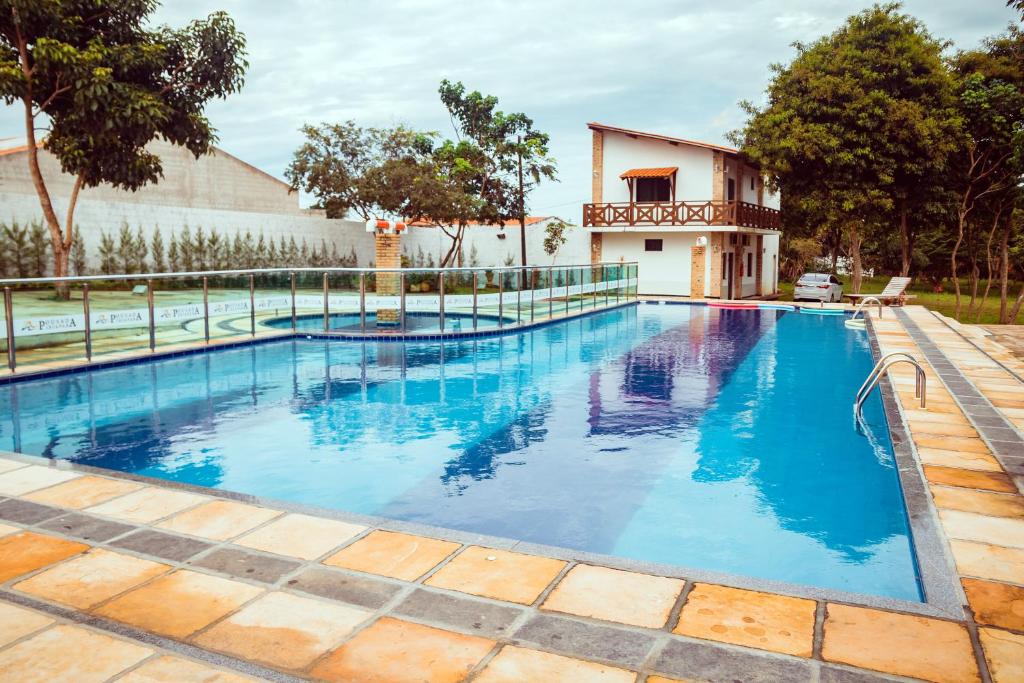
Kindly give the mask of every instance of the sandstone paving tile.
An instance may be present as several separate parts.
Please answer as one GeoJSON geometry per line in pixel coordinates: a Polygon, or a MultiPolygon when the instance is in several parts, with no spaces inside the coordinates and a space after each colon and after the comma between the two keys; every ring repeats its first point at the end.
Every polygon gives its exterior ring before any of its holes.
{"type": "Polygon", "coordinates": [[[402,586],[370,577],[360,576],[326,568],[312,567],[286,581],[286,586],[291,589],[372,609],[380,608],[392,599],[402,590],[402,586]]]}
{"type": "Polygon", "coordinates": [[[427,621],[444,627],[492,638],[507,636],[512,625],[524,612],[522,608],[463,596],[455,593],[417,588],[390,611],[392,615],[416,621],[427,621]]]}
{"type": "Polygon", "coordinates": [[[62,483],[82,476],[75,472],[36,465],[11,470],[0,474],[0,495],[20,496],[36,490],[62,483]]]}
{"type": "Polygon", "coordinates": [[[0,583],[65,559],[89,549],[88,545],[46,535],[26,531],[0,538],[0,583]]]}
{"type": "Polygon", "coordinates": [[[227,540],[252,529],[282,514],[278,511],[227,500],[214,500],[176,515],[156,525],[158,528],[214,540],[227,540]]]}
{"type": "Polygon", "coordinates": [[[661,628],[667,621],[670,613],[685,584],[682,580],[649,575],[590,565],[580,564],[572,568],[561,580],[540,607],[544,609],[649,628],[661,628]]]}
{"type": "Polygon", "coordinates": [[[118,683],[246,683],[257,680],[237,673],[218,669],[196,662],[168,655],[163,655],[149,660],[123,676],[117,679],[118,683]]]}
{"type": "Polygon", "coordinates": [[[943,424],[961,425],[968,426],[971,424],[963,414],[952,414],[938,411],[914,409],[907,409],[903,411],[911,426],[918,422],[933,422],[943,424]]]}
{"type": "Polygon", "coordinates": [[[372,616],[370,611],[345,605],[278,592],[263,596],[196,637],[193,642],[202,647],[219,651],[247,660],[254,661],[283,669],[298,670],[306,667],[337,644],[360,624],[372,616]]]}
{"type": "Polygon", "coordinates": [[[1024,587],[1002,583],[970,578],[965,578],[962,582],[971,608],[978,623],[1014,630],[1024,631],[1024,587]]]}
{"type": "Polygon", "coordinates": [[[24,496],[26,500],[74,509],[89,507],[142,488],[142,484],[130,481],[89,475],[84,475],[73,480],[31,493],[24,496]]]}
{"type": "Polygon", "coordinates": [[[979,628],[979,637],[993,683],[1018,683],[1024,680],[1024,635],[1011,633],[993,628],[979,628]]]}
{"type": "Polygon", "coordinates": [[[501,550],[474,546],[468,548],[431,576],[425,583],[435,587],[449,589],[490,598],[525,604],[532,604],[568,563],[563,561],[501,550]]]}
{"type": "Polygon", "coordinates": [[[268,583],[275,583],[283,576],[296,570],[302,565],[299,561],[252,552],[245,549],[233,547],[221,547],[198,559],[192,560],[190,564],[241,578],[268,583]]]}
{"type": "Polygon", "coordinates": [[[950,544],[960,576],[973,577],[1024,584],[1024,549],[1002,547],[984,543],[951,539],[950,544]]]}
{"type": "Polygon", "coordinates": [[[177,638],[185,638],[216,620],[232,612],[262,592],[260,588],[228,579],[208,575],[188,570],[181,570],[158,578],[99,607],[96,613],[155,633],[177,638]]]}
{"type": "Polygon", "coordinates": [[[674,633],[687,636],[723,642],[804,657],[812,655],[816,604],[811,600],[709,584],[697,584],[688,595],[674,633]]]}
{"type": "Polygon", "coordinates": [[[112,541],[111,545],[120,548],[154,556],[174,562],[183,562],[212,547],[213,543],[189,537],[176,535],[149,529],[142,529],[112,541]]]}
{"type": "Polygon", "coordinates": [[[0,519],[27,525],[35,524],[61,515],[64,511],[58,508],[17,499],[8,499],[0,503],[0,519]]]}
{"type": "Polygon", "coordinates": [[[994,456],[987,454],[962,452],[932,448],[919,448],[918,452],[922,463],[930,465],[1001,473],[1003,469],[994,456]]]}
{"type": "Polygon", "coordinates": [[[1024,518],[1024,496],[972,490],[956,487],[932,486],[931,489],[936,507],[940,508],[957,510],[991,516],[1014,517],[1024,518]]]}
{"type": "Polygon", "coordinates": [[[939,510],[940,518],[947,537],[957,539],[974,541],[1007,547],[1024,548],[1024,520],[982,515],[954,510],[939,510]]]}
{"type": "Polygon", "coordinates": [[[979,438],[945,436],[925,434],[914,432],[912,436],[914,442],[920,448],[933,448],[950,450],[967,453],[989,454],[990,450],[986,444],[979,438]]]}
{"type": "Polygon", "coordinates": [[[255,549],[306,560],[315,559],[366,530],[365,526],[334,520],[299,514],[288,514],[234,541],[235,544],[255,549]]]}
{"type": "Polygon", "coordinates": [[[0,473],[2,473],[27,466],[27,463],[0,457],[0,473]]]}
{"type": "Polygon", "coordinates": [[[54,623],[53,619],[37,612],[4,602],[0,602],[0,648],[19,639],[54,623]]]}
{"type": "Polygon", "coordinates": [[[209,499],[203,496],[187,492],[153,487],[146,487],[121,497],[87,508],[87,511],[139,524],[150,523],[194,506],[209,499]]]}
{"type": "MultiPolygon", "coordinates": [[[[310,672],[316,678],[347,683],[418,683],[425,680],[434,683],[454,683],[461,680],[491,651],[495,644],[493,640],[451,632],[390,618],[384,617],[365,629],[319,662],[310,672]]],[[[519,680],[545,680],[524,678],[519,680]]]]}
{"type": "Polygon", "coordinates": [[[603,683],[630,683],[636,678],[634,673],[623,669],[539,651],[513,646],[505,646],[473,680],[480,683],[517,683],[521,681],[544,681],[548,683],[574,683],[578,681],[591,681],[603,683]]]}
{"type": "Polygon", "coordinates": [[[0,681],[24,683],[100,683],[135,665],[152,654],[153,650],[131,642],[118,639],[77,626],[57,625],[0,652],[0,681]]]}
{"type": "Polygon", "coordinates": [[[814,671],[809,659],[777,655],[761,651],[717,644],[705,641],[696,641],[673,638],[663,647],[651,666],[654,671],[671,676],[672,680],[681,679],[687,681],[724,681],[750,683],[772,683],[806,681],[813,680],[814,671]]]}
{"type": "Polygon", "coordinates": [[[71,512],[41,524],[40,528],[93,542],[104,542],[127,533],[137,528],[132,525],[112,521],[85,514],[71,512]]]}
{"type": "Polygon", "coordinates": [[[1007,493],[1016,493],[1017,489],[1010,478],[1004,474],[931,465],[924,464],[923,468],[926,479],[931,483],[952,486],[993,491],[1007,493]]]}
{"type": "Polygon", "coordinates": [[[89,552],[53,567],[15,584],[13,588],[24,593],[84,610],[96,605],[170,570],[170,566],[102,549],[94,549],[89,552]]]}
{"type": "Polygon", "coordinates": [[[950,421],[943,422],[933,421],[921,421],[910,418],[909,425],[912,432],[916,435],[936,435],[979,438],[979,436],[976,430],[971,426],[950,421]]]}
{"type": "Polygon", "coordinates": [[[458,543],[414,535],[383,530],[376,530],[324,560],[324,564],[410,581],[414,581],[432,569],[462,546],[458,543]]]}
{"type": "Polygon", "coordinates": [[[541,613],[534,616],[515,631],[512,643],[517,645],[532,646],[570,656],[603,661],[627,668],[636,668],[642,666],[658,637],[651,633],[609,625],[601,625],[577,619],[541,613]]]}
{"type": "Polygon", "coordinates": [[[21,527],[18,527],[11,525],[0,523],[0,537],[10,535],[22,531],[21,527]]]}
{"type": "Polygon", "coordinates": [[[825,660],[893,674],[943,683],[957,683],[981,680],[977,667],[969,634],[964,626],[957,623],[930,618],[838,604],[828,604],[825,623],[822,656],[825,660]]]}

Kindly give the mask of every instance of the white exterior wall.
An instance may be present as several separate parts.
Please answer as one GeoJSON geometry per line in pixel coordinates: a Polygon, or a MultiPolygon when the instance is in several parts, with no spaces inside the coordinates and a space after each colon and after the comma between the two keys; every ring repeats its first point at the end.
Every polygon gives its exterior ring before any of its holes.
{"type": "Polygon", "coordinates": [[[604,130],[603,153],[602,201],[607,203],[626,202],[630,200],[628,186],[619,176],[628,169],[639,168],[677,167],[675,196],[678,201],[708,201],[712,199],[713,153],[710,149],[684,145],[673,145],[663,141],[643,138],[634,139],[619,133],[604,130]]]}
{"type": "MultiPolygon", "coordinates": [[[[638,290],[640,294],[691,296],[705,296],[706,291],[692,295],[690,291],[691,267],[691,248],[697,245],[697,237],[706,236],[706,233],[654,232],[634,232],[603,233],[602,260],[609,262],[626,261],[638,262],[639,279],[638,290]],[[645,252],[644,241],[650,238],[663,240],[663,252],[645,252]]],[[[710,276],[710,261],[705,257],[705,284],[710,276]]]]}
{"type": "MultiPolygon", "coordinates": [[[[463,242],[463,266],[469,267],[472,248],[476,246],[478,263],[481,267],[490,266],[502,266],[511,255],[514,265],[519,265],[521,260],[520,227],[516,224],[506,226],[502,229],[489,226],[468,226],[463,242]],[[498,237],[504,234],[504,240],[498,237]]],[[[553,258],[544,252],[543,245],[547,220],[526,226],[528,262],[533,265],[562,265],[590,263],[590,233],[575,225],[564,232],[566,242],[553,258]]],[[[402,237],[402,254],[411,258],[415,257],[420,246],[426,254],[433,254],[435,264],[450,248],[450,240],[439,228],[411,227],[407,235],[402,237]]]]}
{"type": "Polygon", "coordinates": [[[762,277],[762,293],[767,294],[774,293],[778,288],[778,269],[779,243],[780,239],[779,235],[765,235],[763,238],[763,247],[764,251],[762,277]]]}

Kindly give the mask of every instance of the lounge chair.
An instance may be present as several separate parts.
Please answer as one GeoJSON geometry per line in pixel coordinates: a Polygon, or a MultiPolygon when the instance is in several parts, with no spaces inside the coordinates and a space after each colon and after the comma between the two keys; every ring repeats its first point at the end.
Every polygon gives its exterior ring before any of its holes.
{"type": "Polygon", "coordinates": [[[845,296],[855,303],[867,297],[874,297],[886,304],[890,304],[895,302],[900,306],[907,300],[915,297],[904,293],[909,284],[912,278],[907,277],[892,277],[882,292],[874,294],[845,294],[845,296]]]}

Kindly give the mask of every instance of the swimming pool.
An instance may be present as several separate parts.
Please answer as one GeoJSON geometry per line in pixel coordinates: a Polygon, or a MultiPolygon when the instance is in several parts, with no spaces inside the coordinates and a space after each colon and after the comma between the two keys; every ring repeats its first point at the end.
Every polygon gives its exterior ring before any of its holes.
{"type": "Polygon", "coordinates": [[[638,305],[508,335],[472,340],[409,343],[292,339],[20,382],[0,388],[0,448],[244,493],[655,562],[920,601],[913,546],[878,392],[864,406],[874,442],[853,431],[851,399],[873,364],[865,332],[845,329],[842,318],[769,310],[723,310],[700,306],[638,305]]]}

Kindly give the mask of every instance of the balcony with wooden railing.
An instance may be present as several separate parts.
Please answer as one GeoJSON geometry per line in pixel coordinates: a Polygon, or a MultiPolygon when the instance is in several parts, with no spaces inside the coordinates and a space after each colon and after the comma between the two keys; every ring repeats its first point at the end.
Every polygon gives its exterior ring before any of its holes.
{"type": "Polygon", "coordinates": [[[636,202],[583,204],[583,227],[666,226],[730,226],[774,230],[781,229],[781,214],[778,210],[746,202],[732,201],[670,201],[666,202],[636,202]]]}

